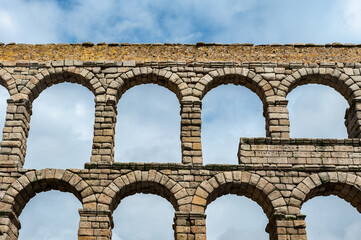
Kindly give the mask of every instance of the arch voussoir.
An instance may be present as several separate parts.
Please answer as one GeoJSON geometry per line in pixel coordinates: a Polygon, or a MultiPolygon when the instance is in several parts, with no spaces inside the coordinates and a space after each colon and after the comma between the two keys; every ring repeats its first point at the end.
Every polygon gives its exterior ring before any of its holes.
{"type": "Polygon", "coordinates": [[[275,95],[275,92],[273,88],[268,82],[264,80],[262,76],[250,70],[245,68],[238,68],[220,68],[209,72],[203,77],[199,80],[195,87],[196,90],[200,91],[200,99],[202,99],[209,91],[218,86],[224,84],[228,84],[241,85],[246,87],[258,95],[262,102],[265,103],[267,97],[275,95]]]}
{"type": "Polygon", "coordinates": [[[286,208],[286,203],[279,191],[267,180],[254,173],[238,171],[231,172],[225,172],[217,174],[213,177],[202,182],[198,187],[192,200],[192,211],[204,212],[207,207],[212,201],[221,196],[229,193],[246,196],[256,201],[261,206],[269,218],[276,208],[286,208]]]}
{"type": "Polygon", "coordinates": [[[138,170],[121,176],[115,179],[103,190],[98,199],[101,204],[105,204],[109,209],[109,210],[114,211],[117,207],[121,200],[130,195],[137,193],[146,193],[155,194],[165,198],[171,203],[177,211],[182,204],[183,206],[182,199],[188,197],[188,194],[184,187],[167,176],[162,174],[156,170],[142,171],[138,170]]]}
{"type": "Polygon", "coordinates": [[[31,78],[21,89],[19,93],[28,95],[29,99],[31,102],[39,96],[39,94],[47,88],[55,84],[66,82],[79,84],[85,87],[91,91],[95,95],[104,94],[106,91],[99,79],[90,71],[84,68],[65,67],[60,70],[53,68],[44,69],[40,72],[31,78]]]}
{"type": "Polygon", "coordinates": [[[187,94],[183,89],[188,88],[187,84],[175,73],[165,69],[156,69],[149,67],[136,67],[121,74],[118,78],[111,82],[107,90],[107,94],[115,96],[117,102],[126,91],[135,86],[143,84],[147,84],[151,83],[159,85],[164,87],[175,93],[179,101],[187,94]]]}
{"type": "Polygon", "coordinates": [[[295,189],[291,192],[290,205],[291,205],[300,209],[305,202],[314,197],[318,196],[322,196],[335,195],[343,199],[348,202],[360,211],[361,207],[361,179],[360,177],[352,173],[338,172],[322,172],[313,174],[307,177],[297,185],[295,189]],[[360,196],[359,198],[355,196],[360,196]]]}
{"type": "Polygon", "coordinates": [[[10,96],[15,95],[19,92],[18,91],[16,87],[16,83],[14,78],[13,77],[11,73],[10,73],[5,69],[0,69],[0,85],[4,87],[8,92],[10,96]]]}
{"type": "Polygon", "coordinates": [[[94,193],[92,189],[85,181],[75,174],[72,173],[67,170],[57,169],[43,169],[41,170],[31,171],[27,172],[15,180],[11,184],[0,201],[0,206],[1,210],[9,213],[12,219],[8,221],[5,226],[2,222],[3,227],[5,227],[9,230],[0,230],[1,234],[11,234],[17,237],[20,225],[18,218],[24,208],[30,199],[36,195],[36,193],[52,190],[59,190],[73,193],[82,203],[85,208],[95,205],[93,203],[96,201],[94,193]],[[8,232],[11,228],[12,233],[8,232]]]}
{"type": "Polygon", "coordinates": [[[344,73],[337,69],[331,68],[319,67],[321,68],[311,68],[313,69],[306,68],[302,68],[294,72],[286,77],[282,80],[278,89],[278,95],[285,97],[295,88],[298,86],[313,83],[324,85],[326,85],[334,89],[338,92],[350,103],[357,95],[356,93],[361,91],[359,87],[350,76],[344,73]]]}

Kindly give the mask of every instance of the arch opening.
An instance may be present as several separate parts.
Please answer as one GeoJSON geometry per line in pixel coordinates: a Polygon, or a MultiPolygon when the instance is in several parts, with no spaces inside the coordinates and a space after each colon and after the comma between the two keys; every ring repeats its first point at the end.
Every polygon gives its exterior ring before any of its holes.
{"type": "Polygon", "coordinates": [[[154,84],[148,84],[140,86],[136,86],[132,88],[124,94],[118,104],[117,111],[117,119],[115,139],[115,161],[128,162],[180,162],[181,156],[180,127],[180,104],[171,92],[154,84]]]}
{"type": "Polygon", "coordinates": [[[288,96],[289,101],[288,105],[290,120],[290,136],[294,138],[306,137],[307,138],[347,138],[348,136],[344,121],[345,111],[349,105],[345,99],[336,91],[332,88],[327,86],[318,84],[316,86],[315,84],[298,87],[291,92],[288,96]]]}
{"type": "Polygon", "coordinates": [[[208,206],[206,211],[207,217],[206,221],[207,223],[207,239],[212,240],[225,240],[229,239],[239,240],[243,239],[262,240],[269,238],[265,230],[268,220],[267,216],[263,212],[258,204],[243,196],[243,197],[232,195],[226,195],[218,198],[208,206]]]}
{"type": "Polygon", "coordinates": [[[63,83],[51,87],[42,93],[42,95],[34,101],[32,111],[33,112],[30,127],[28,142],[27,154],[24,167],[39,169],[48,167],[57,168],[83,168],[84,164],[90,158],[92,146],[94,117],[94,97],[88,90],[81,86],[68,83],[63,83]]]}
{"type": "Polygon", "coordinates": [[[336,196],[330,196],[326,197],[322,196],[313,198],[305,203],[302,208],[302,213],[306,215],[306,223],[307,239],[314,240],[327,240],[331,239],[340,240],[354,240],[358,239],[361,233],[360,227],[361,225],[361,217],[360,212],[357,212],[355,208],[351,206],[344,200],[336,196]]]}
{"type": "Polygon", "coordinates": [[[32,198],[24,209],[19,218],[21,224],[21,228],[19,234],[20,239],[77,239],[77,235],[80,218],[78,213],[78,209],[81,208],[81,204],[71,193],[61,193],[61,192],[53,190],[45,193],[43,192],[36,194],[35,198],[32,198]]]}
{"type": "Polygon", "coordinates": [[[239,86],[229,85],[227,86],[220,86],[214,89],[203,98],[202,109],[202,129],[201,133],[202,137],[203,155],[204,163],[223,163],[238,164],[238,159],[237,155],[240,137],[265,137],[266,133],[265,128],[265,119],[263,115],[263,105],[259,98],[251,91],[245,87],[239,86]]]}
{"type": "Polygon", "coordinates": [[[113,214],[114,223],[114,227],[112,231],[112,239],[117,240],[125,239],[134,240],[142,239],[147,240],[159,239],[160,240],[166,240],[173,239],[173,234],[172,227],[174,214],[174,210],[171,204],[160,196],[139,193],[135,195],[126,197],[121,202],[113,214]],[[137,229],[137,231],[133,230],[137,229]]]}

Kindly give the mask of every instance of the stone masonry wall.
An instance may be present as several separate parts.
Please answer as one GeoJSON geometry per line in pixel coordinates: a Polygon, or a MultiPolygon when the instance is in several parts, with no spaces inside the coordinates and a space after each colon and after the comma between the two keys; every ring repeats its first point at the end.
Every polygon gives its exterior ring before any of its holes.
{"type": "Polygon", "coordinates": [[[235,194],[248,197],[260,205],[269,220],[266,230],[270,240],[307,240],[305,217],[302,213],[302,204],[313,197],[332,194],[341,197],[361,212],[361,153],[360,132],[361,67],[359,56],[360,46],[336,44],[321,46],[306,44],[264,46],[203,44],[190,45],[164,44],[140,45],[118,44],[84,44],[36,45],[0,45],[0,84],[8,90],[10,98],[7,102],[7,114],[1,142],[0,161],[0,239],[17,239],[21,225],[18,218],[29,200],[38,193],[54,189],[73,193],[82,204],[78,234],[81,240],[100,240],[111,239],[113,224],[112,214],[122,199],[136,193],[156,194],[168,200],[174,208],[174,235],[176,240],[206,240],[206,219],[205,210],[209,203],[226,194],[235,194]],[[91,159],[84,159],[84,169],[24,169],[23,165],[26,160],[26,145],[32,114],[32,103],[44,89],[62,82],[80,83],[94,94],[95,106],[94,134],[91,159]],[[182,156],[178,163],[144,163],[114,162],[114,138],[117,115],[116,107],[123,94],[133,86],[152,83],[165,87],[175,94],[179,100],[181,118],[180,133],[182,156]],[[202,99],[212,89],[224,84],[232,84],[245,86],[258,95],[263,104],[266,133],[266,138],[241,138],[238,154],[239,165],[221,164],[202,165],[201,123],[202,99]],[[289,139],[289,113],[287,107],[287,94],[298,86],[311,83],[327,85],[339,92],[348,102],[350,106],[345,112],[345,123],[349,139],[289,139]]]}

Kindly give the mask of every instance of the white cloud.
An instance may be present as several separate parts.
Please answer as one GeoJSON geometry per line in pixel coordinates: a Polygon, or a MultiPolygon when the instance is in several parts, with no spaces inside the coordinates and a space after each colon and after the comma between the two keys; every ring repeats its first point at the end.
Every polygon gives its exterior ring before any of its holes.
{"type": "Polygon", "coordinates": [[[2,11],[0,11],[0,26],[4,31],[8,33],[13,34],[16,32],[16,28],[15,24],[12,20],[11,17],[8,12],[2,11]]]}
{"type": "MultiPolygon", "coordinates": [[[[361,217],[360,219],[359,216],[357,221],[350,222],[348,226],[346,227],[345,232],[345,237],[342,239],[354,240],[358,240],[358,239],[361,234],[361,228],[360,230],[361,222],[361,217]]],[[[358,211],[357,214],[359,215],[358,211]]]]}
{"type": "Polygon", "coordinates": [[[50,1],[36,0],[14,0],[12,1],[2,1],[2,10],[0,10],[1,41],[8,42],[46,43],[53,42],[83,42],[87,41],[100,42],[193,42],[201,41],[208,42],[248,42],[263,43],[316,42],[321,43],[337,41],[343,41],[350,42],[357,41],[360,20],[357,14],[360,5],[356,0],[344,1],[337,0],[330,4],[325,0],[314,2],[289,2],[285,5],[283,1],[237,1],[233,0],[221,1],[174,1],[170,2],[162,0],[154,1],[125,1],[105,0],[101,2],[93,0],[89,1],[69,1],[61,4],[54,0],[50,1]]]}
{"type": "Polygon", "coordinates": [[[357,0],[347,0],[346,2],[345,0],[342,8],[343,12],[344,20],[342,24],[347,31],[354,36],[354,37],[359,39],[361,36],[360,32],[361,26],[361,18],[360,14],[361,8],[361,2],[357,0]]]}
{"type": "Polygon", "coordinates": [[[61,10],[56,2],[57,1],[41,1],[43,0],[35,1],[14,0],[10,1],[1,1],[0,20],[6,20],[4,21],[0,21],[0,25],[2,30],[0,34],[0,40],[4,42],[9,42],[36,43],[57,42],[61,34],[58,30],[58,24],[60,20],[61,10]]]}

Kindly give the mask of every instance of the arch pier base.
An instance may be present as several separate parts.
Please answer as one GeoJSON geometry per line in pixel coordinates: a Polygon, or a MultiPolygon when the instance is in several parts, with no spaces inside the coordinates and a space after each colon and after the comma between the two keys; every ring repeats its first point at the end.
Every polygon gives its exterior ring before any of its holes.
{"type": "Polygon", "coordinates": [[[0,211],[0,239],[17,239],[18,237],[21,226],[20,222],[15,213],[11,210],[8,210],[4,209],[0,211]]]}
{"type": "Polygon", "coordinates": [[[296,215],[274,214],[271,218],[269,223],[266,228],[266,232],[268,232],[270,236],[270,240],[307,240],[306,232],[305,215],[298,214],[296,215]]]}
{"type": "Polygon", "coordinates": [[[189,212],[176,212],[175,214],[174,221],[174,225],[173,225],[175,237],[176,240],[206,240],[206,214],[201,213],[189,212]]]}
{"type": "Polygon", "coordinates": [[[78,234],[78,240],[110,240],[112,235],[111,230],[114,226],[112,216],[110,211],[106,211],[102,210],[102,211],[91,209],[79,209],[80,219],[78,234]]]}

